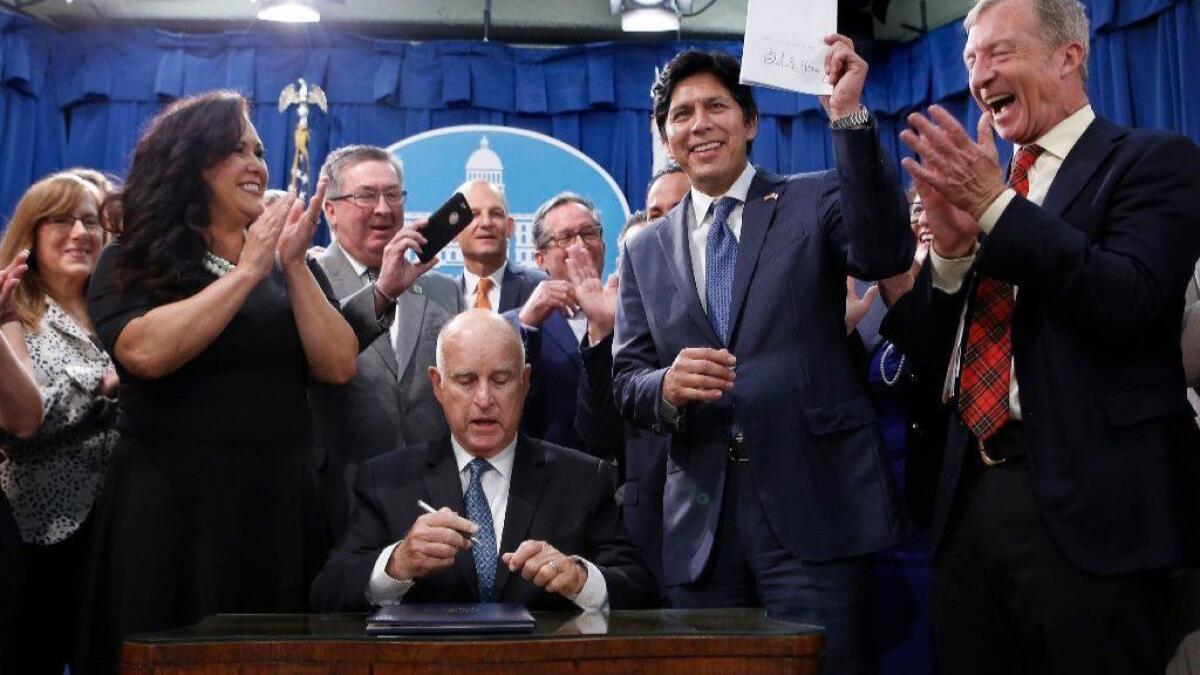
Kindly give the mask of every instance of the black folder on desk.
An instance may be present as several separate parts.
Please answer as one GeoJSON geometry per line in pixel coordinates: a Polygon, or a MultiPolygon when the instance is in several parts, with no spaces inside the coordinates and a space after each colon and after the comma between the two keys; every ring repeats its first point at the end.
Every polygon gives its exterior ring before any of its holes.
{"type": "Polygon", "coordinates": [[[481,604],[406,604],[384,607],[367,618],[366,633],[374,635],[486,634],[532,633],[536,621],[523,605],[511,603],[486,603],[481,604]]]}

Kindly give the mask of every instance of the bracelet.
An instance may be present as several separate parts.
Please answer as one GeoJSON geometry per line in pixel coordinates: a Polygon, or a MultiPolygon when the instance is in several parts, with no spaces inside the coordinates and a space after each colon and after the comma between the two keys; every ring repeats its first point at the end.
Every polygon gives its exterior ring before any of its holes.
{"type": "Polygon", "coordinates": [[[373,282],[374,292],[390,304],[396,304],[397,298],[390,297],[385,293],[378,287],[377,282],[373,282]]]}
{"type": "Polygon", "coordinates": [[[905,355],[901,354],[898,366],[893,377],[889,378],[886,371],[886,362],[890,356],[894,353],[894,344],[889,342],[880,358],[879,365],[880,375],[884,384],[890,387],[895,385],[899,379],[904,368],[906,359],[905,355]]]}
{"type": "Polygon", "coordinates": [[[840,130],[849,129],[855,129],[867,127],[871,119],[870,113],[861,103],[858,109],[846,115],[833,120],[830,123],[831,128],[840,130]]]}

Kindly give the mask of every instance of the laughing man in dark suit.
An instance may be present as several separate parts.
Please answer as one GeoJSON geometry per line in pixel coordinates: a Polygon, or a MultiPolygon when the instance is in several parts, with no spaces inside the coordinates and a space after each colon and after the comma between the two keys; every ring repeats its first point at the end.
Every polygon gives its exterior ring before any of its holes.
{"type": "Polygon", "coordinates": [[[1168,571],[1200,547],[1200,436],[1185,398],[1179,341],[1183,293],[1200,247],[1194,201],[1200,192],[1200,148],[1181,135],[1120,127],[1094,114],[1086,96],[1089,29],[1084,7],[1076,0],[982,0],[967,14],[965,58],[972,94],[982,111],[975,142],[949,113],[935,106],[928,118],[914,113],[901,137],[922,159],[903,161],[917,183],[934,236],[933,251],[914,288],[891,308],[882,332],[945,381],[944,396],[954,404],[934,517],[933,621],[943,673],[1163,673],[1168,571]],[[1006,184],[994,150],[993,129],[1017,147],[1006,184]]]}
{"type": "Polygon", "coordinates": [[[429,370],[435,393],[444,410],[452,433],[440,441],[389,453],[363,464],[355,489],[355,510],[348,532],[312,585],[312,605],[320,611],[343,611],[401,602],[517,602],[534,609],[593,609],[638,607],[654,600],[654,583],[623,531],[614,498],[615,472],[606,462],[517,433],[530,374],[519,335],[500,315],[475,308],[453,319],[439,334],[437,366],[429,370]],[[417,506],[418,499],[442,509],[427,515],[417,506]]]}

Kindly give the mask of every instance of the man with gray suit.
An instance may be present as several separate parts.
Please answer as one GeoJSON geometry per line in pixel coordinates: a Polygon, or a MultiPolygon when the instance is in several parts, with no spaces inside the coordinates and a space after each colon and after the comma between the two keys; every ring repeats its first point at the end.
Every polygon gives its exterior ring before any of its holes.
{"type": "Polygon", "coordinates": [[[403,229],[405,195],[402,168],[385,149],[355,144],[333,151],[320,171],[329,181],[324,214],[337,240],[316,258],[329,278],[346,318],[355,329],[360,345],[356,376],[346,386],[311,385],[310,396],[316,430],[317,466],[332,541],[339,541],[349,515],[350,491],[358,466],[365,460],[395,448],[439,439],[448,429],[425,372],[434,363],[436,337],[441,327],[464,308],[462,297],[452,278],[429,271],[437,261],[417,265],[406,258],[407,251],[420,251],[423,222],[403,229]]]}
{"type": "Polygon", "coordinates": [[[473,180],[463,184],[458,190],[463,193],[474,214],[473,220],[457,237],[463,255],[464,271],[456,281],[468,307],[488,309],[502,313],[523,306],[539,283],[549,277],[541,270],[523,266],[508,260],[508,241],[514,234],[514,221],[509,214],[507,201],[501,189],[489,181],[473,180]]]}

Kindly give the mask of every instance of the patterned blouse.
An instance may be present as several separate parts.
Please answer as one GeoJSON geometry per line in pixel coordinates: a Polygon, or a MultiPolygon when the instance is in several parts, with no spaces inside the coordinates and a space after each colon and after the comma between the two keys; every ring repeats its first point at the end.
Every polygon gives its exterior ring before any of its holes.
{"type": "Polygon", "coordinates": [[[98,498],[107,461],[117,438],[115,429],[116,401],[99,394],[99,387],[104,373],[113,367],[111,359],[54,301],[47,298],[48,306],[39,331],[26,331],[26,345],[34,367],[35,378],[43,399],[43,422],[35,435],[28,439],[18,439],[0,430],[0,485],[11,503],[24,542],[46,545],[61,542],[77,530],[86,519],[98,498]]]}

